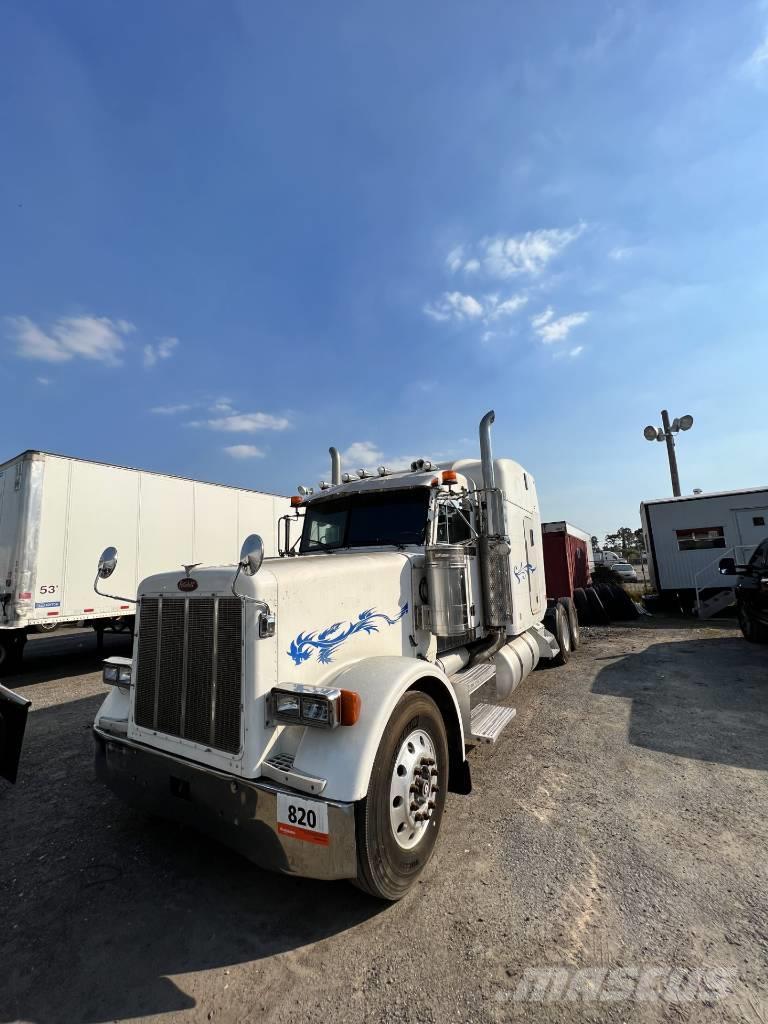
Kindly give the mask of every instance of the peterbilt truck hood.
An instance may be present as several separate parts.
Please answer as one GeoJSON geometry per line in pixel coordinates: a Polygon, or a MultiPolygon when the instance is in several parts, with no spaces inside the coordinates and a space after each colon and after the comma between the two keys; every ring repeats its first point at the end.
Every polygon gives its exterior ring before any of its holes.
{"type": "MultiPolygon", "coordinates": [[[[414,655],[427,652],[428,636],[416,633],[413,622],[413,596],[417,593],[423,559],[420,552],[377,550],[266,559],[255,576],[240,574],[235,589],[245,600],[242,639],[242,707],[241,740],[239,750],[217,751],[214,744],[206,745],[139,726],[132,716],[129,737],[247,777],[258,776],[260,763],[280,742],[281,727],[265,726],[266,696],[275,684],[296,682],[331,686],[335,675],[352,662],[379,655],[414,655]],[[259,637],[260,601],[275,615],[275,636],[259,637]],[[425,642],[416,648],[410,638],[420,638],[425,642]]],[[[235,567],[191,568],[188,580],[183,571],[152,576],[141,583],[140,598],[217,598],[231,600],[235,567]]],[[[140,605],[138,633],[142,630],[140,605]]],[[[161,679],[160,686],[174,684],[161,679]]],[[[137,640],[135,656],[141,646],[137,640]]]]}

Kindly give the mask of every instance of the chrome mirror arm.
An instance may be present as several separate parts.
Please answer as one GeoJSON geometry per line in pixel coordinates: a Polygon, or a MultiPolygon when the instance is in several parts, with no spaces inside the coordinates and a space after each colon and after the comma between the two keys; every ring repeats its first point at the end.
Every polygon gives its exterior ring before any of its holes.
{"type": "Polygon", "coordinates": [[[137,600],[117,595],[103,593],[98,588],[98,582],[100,578],[99,572],[97,574],[94,581],[93,588],[95,592],[98,596],[104,597],[109,599],[127,602],[135,605],[139,602],[137,600]]]}

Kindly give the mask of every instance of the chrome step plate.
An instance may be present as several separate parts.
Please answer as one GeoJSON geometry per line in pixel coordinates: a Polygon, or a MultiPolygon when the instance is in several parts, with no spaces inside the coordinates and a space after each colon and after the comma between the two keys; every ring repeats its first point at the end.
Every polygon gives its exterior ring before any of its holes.
{"type": "Polygon", "coordinates": [[[490,663],[481,663],[470,668],[461,670],[450,677],[450,681],[455,685],[465,687],[469,696],[486,683],[491,681],[496,676],[496,666],[490,663]]]}
{"type": "Polygon", "coordinates": [[[496,705],[479,704],[471,711],[471,733],[473,741],[478,742],[495,743],[503,730],[516,715],[516,708],[496,705]]]}

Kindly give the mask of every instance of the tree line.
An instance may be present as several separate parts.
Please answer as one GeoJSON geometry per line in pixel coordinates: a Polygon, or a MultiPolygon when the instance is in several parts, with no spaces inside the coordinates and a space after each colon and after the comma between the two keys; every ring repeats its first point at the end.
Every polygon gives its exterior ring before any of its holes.
{"type": "Polygon", "coordinates": [[[634,530],[627,527],[621,527],[613,533],[606,534],[601,548],[598,537],[594,534],[591,538],[592,547],[594,552],[605,551],[611,551],[619,555],[625,560],[629,560],[634,557],[638,559],[645,553],[645,546],[642,528],[634,530]]]}

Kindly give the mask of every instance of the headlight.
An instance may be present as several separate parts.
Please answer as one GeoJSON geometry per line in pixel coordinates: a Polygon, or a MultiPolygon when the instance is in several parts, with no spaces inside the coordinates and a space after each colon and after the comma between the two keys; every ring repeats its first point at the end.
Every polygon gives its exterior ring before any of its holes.
{"type": "Polygon", "coordinates": [[[280,715],[286,715],[298,718],[300,714],[300,701],[297,695],[282,693],[275,693],[275,712],[280,715]]]}
{"type": "Polygon", "coordinates": [[[132,666],[129,661],[127,664],[124,658],[112,658],[103,661],[103,682],[107,685],[117,685],[123,687],[130,687],[132,683],[132,666]]]}
{"type": "Polygon", "coordinates": [[[330,718],[331,704],[326,700],[320,700],[313,698],[308,699],[304,698],[301,703],[302,718],[303,718],[318,724],[327,724],[330,718]]]}
{"type": "Polygon", "coordinates": [[[267,725],[289,724],[331,729],[341,725],[353,725],[359,718],[361,707],[360,697],[356,692],[329,687],[322,687],[299,684],[286,684],[271,690],[267,702],[267,725]]]}

